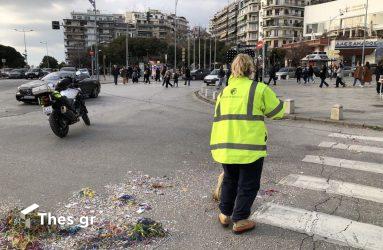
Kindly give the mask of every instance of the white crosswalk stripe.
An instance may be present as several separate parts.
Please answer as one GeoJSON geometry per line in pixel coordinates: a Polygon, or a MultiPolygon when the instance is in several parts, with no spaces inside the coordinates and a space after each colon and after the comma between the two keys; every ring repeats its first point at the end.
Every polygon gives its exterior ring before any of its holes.
{"type": "Polygon", "coordinates": [[[383,189],[351,183],[334,180],[328,180],[324,178],[320,178],[311,176],[300,175],[290,174],[279,182],[281,184],[306,189],[326,192],[326,193],[339,195],[361,199],[367,200],[379,203],[383,203],[383,189]]]}
{"type": "Polygon", "coordinates": [[[383,137],[372,137],[356,135],[347,134],[337,133],[333,133],[328,135],[330,137],[336,138],[351,139],[367,141],[382,142],[383,142],[383,137]]]}
{"type": "Polygon", "coordinates": [[[368,146],[360,145],[349,145],[341,143],[333,142],[323,142],[319,144],[319,147],[335,149],[339,149],[346,150],[361,152],[372,153],[379,154],[383,154],[383,148],[377,147],[368,146]]]}
{"type": "Polygon", "coordinates": [[[252,220],[253,219],[259,222],[309,235],[314,237],[314,239],[321,239],[333,243],[356,248],[376,250],[383,249],[383,228],[378,226],[359,222],[339,217],[292,207],[284,206],[272,203],[266,203],[252,215],[252,220]]]}
{"type": "Polygon", "coordinates": [[[319,164],[324,165],[337,167],[349,169],[369,172],[383,174],[383,164],[374,163],[368,162],[356,161],[344,159],[329,157],[324,156],[306,155],[304,159],[302,160],[303,162],[319,164]]]}

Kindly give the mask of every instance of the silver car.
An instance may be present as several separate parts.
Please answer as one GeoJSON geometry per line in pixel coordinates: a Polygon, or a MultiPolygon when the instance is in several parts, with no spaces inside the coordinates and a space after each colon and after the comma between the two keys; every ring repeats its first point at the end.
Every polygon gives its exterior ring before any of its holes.
{"type": "Polygon", "coordinates": [[[280,79],[285,79],[294,78],[295,76],[295,74],[296,68],[292,67],[285,67],[281,68],[276,74],[276,77],[280,79]]]}

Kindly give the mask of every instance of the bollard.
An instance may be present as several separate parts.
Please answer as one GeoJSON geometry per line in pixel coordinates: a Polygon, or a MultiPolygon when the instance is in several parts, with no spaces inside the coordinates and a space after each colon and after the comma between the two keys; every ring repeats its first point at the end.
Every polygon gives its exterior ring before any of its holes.
{"type": "Polygon", "coordinates": [[[286,80],[289,80],[289,75],[287,75],[286,78],[286,80]]]}
{"type": "Polygon", "coordinates": [[[212,95],[213,99],[213,100],[217,100],[218,92],[217,91],[213,91],[213,97],[212,95]]]}
{"type": "Polygon", "coordinates": [[[208,98],[209,89],[205,89],[205,97],[208,98]]]}
{"type": "Polygon", "coordinates": [[[330,119],[333,120],[343,120],[343,106],[339,104],[335,104],[331,110],[331,115],[330,119]]]}
{"type": "Polygon", "coordinates": [[[294,114],[295,112],[295,104],[293,99],[288,99],[284,101],[285,105],[285,114],[294,114]]]}

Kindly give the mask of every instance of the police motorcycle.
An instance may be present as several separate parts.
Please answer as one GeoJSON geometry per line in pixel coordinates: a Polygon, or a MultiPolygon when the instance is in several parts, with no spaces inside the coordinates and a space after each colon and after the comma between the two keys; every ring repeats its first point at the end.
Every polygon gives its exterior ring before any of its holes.
{"type": "Polygon", "coordinates": [[[78,81],[75,76],[71,77],[66,77],[62,79],[56,84],[46,84],[32,89],[32,93],[38,97],[39,104],[43,109],[43,114],[49,116],[49,123],[52,130],[55,135],[63,139],[69,133],[69,125],[79,122],[81,117],[87,126],[90,126],[90,121],[82,92],[78,85],[78,81]]]}

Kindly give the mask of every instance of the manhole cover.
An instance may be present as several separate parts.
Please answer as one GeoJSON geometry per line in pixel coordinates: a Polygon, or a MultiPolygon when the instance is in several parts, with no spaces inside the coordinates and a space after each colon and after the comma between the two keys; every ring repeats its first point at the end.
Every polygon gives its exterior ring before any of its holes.
{"type": "Polygon", "coordinates": [[[380,105],[371,105],[374,107],[383,108],[383,104],[378,104],[380,105]]]}
{"type": "Polygon", "coordinates": [[[355,113],[365,113],[365,111],[353,109],[345,109],[344,112],[355,113]]]}

